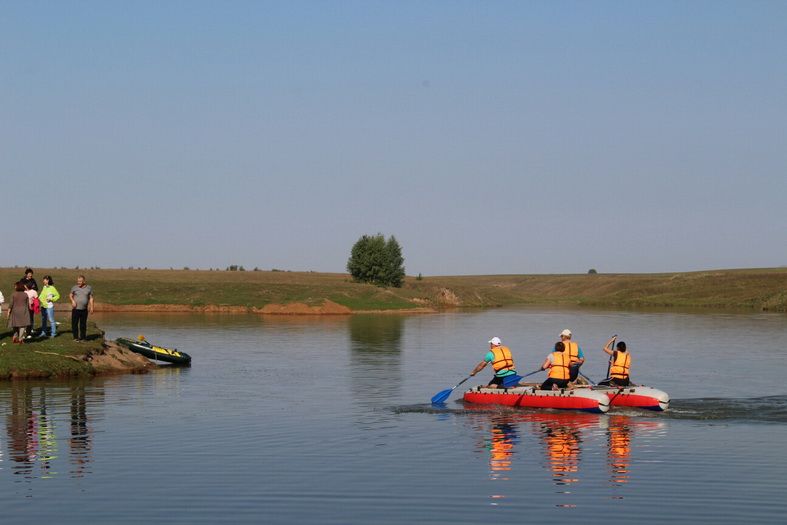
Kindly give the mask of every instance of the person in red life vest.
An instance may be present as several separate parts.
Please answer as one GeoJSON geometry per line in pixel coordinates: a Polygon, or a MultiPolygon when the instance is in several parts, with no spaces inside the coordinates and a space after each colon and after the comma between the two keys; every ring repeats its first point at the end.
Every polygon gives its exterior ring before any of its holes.
{"type": "Polygon", "coordinates": [[[509,347],[503,346],[499,337],[494,337],[489,340],[490,350],[485,356],[483,360],[474,368],[470,375],[474,376],[489,364],[491,363],[494,371],[494,375],[488,386],[494,388],[500,387],[507,388],[516,387],[521,377],[516,372],[514,363],[509,347]]]}
{"type": "Polygon", "coordinates": [[[570,356],[565,350],[565,346],[563,342],[555,343],[554,351],[548,355],[541,367],[542,370],[549,370],[548,377],[542,384],[540,390],[550,390],[558,388],[566,388],[569,382],[570,374],[569,368],[570,364],[570,356]]]}
{"type": "Polygon", "coordinates": [[[564,345],[566,354],[568,354],[570,358],[570,365],[569,370],[570,374],[569,381],[573,382],[577,381],[580,367],[584,364],[585,360],[582,349],[577,342],[572,341],[572,332],[568,329],[564,329],[560,334],[560,338],[564,345]]]}
{"type": "Polygon", "coordinates": [[[611,386],[630,386],[630,381],[629,377],[631,362],[631,356],[627,351],[626,343],[622,341],[618,342],[616,346],[616,350],[612,351],[612,344],[615,338],[611,338],[604,347],[604,352],[611,356],[610,360],[609,377],[598,384],[607,384],[611,386]]]}

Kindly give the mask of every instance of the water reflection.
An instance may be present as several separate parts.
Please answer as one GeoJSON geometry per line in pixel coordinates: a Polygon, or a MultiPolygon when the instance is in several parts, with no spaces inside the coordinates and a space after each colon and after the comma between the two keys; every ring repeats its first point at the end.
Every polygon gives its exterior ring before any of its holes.
{"type": "MultiPolygon", "coordinates": [[[[491,413],[471,413],[472,427],[486,434],[478,448],[488,455],[489,479],[498,482],[505,482],[520,477],[537,478],[537,472],[526,472],[529,467],[525,465],[526,455],[519,461],[514,461],[517,453],[541,449],[541,459],[538,463],[542,471],[547,473],[554,488],[554,493],[559,495],[557,506],[571,508],[576,506],[573,495],[575,485],[581,483],[584,469],[586,478],[594,479],[599,475],[598,450],[603,447],[605,460],[603,477],[613,486],[622,486],[632,481],[632,442],[635,436],[655,433],[664,428],[665,422],[646,418],[639,418],[621,414],[609,415],[602,414],[538,412],[513,412],[491,413]],[[590,460],[586,461],[582,454],[589,454],[590,460]],[[533,443],[527,444],[528,437],[533,438],[533,443]]],[[[498,505],[506,496],[505,485],[496,485],[490,497],[492,505],[498,505]]],[[[622,494],[616,494],[617,499],[623,499],[622,494]]]]}
{"type": "Polygon", "coordinates": [[[488,441],[490,477],[492,479],[509,479],[504,475],[511,470],[512,457],[515,447],[519,442],[519,435],[515,424],[505,418],[503,418],[493,423],[491,431],[491,437],[488,441]]]}
{"type": "Polygon", "coordinates": [[[63,464],[60,457],[58,443],[67,437],[68,451],[69,476],[76,478],[83,477],[88,474],[92,458],[92,434],[88,398],[91,403],[103,399],[103,390],[92,389],[89,396],[83,383],[66,386],[46,386],[23,382],[13,382],[0,388],[0,409],[6,413],[7,454],[1,455],[8,458],[9,466],[2,470],[8,470],[21,481],[29,482],[34,479],[50,479],[58,476],[63,464]]]}
{"type": "Polygon", "coordinates": [[[607,430],[608,448],[608,463],[610,471],[610,481],[614,484],[623,484],[628,483],[629,479],[630,465],[632,428],[631,419],[620,415],[613,415],[608,418],[609,425],[607,430]]]}
{"type": "Polygon", "coordinates": [[[92,447],[92,438],[88,422],[87,409],[87,404],[84,385],[70,387],[70,437],[69,441],[70,449],[71,476],[77,478],[82,477],[87,473],[90,462],[92,447]]]}
{"type": "MultiPolygon", "coordinates": [[[[397,315],[354,315],[349,318],[350,348],[350,376],[353,399],[363,407],[370,408],[387,406],[391,399],[398,398],[401,388],[402,376],[401,367],[402,339],[405,319],[397,315]]],[[[383,414],[365,414],[364,418],[369,421],[389,417],[390,412],[383,414]]]]}

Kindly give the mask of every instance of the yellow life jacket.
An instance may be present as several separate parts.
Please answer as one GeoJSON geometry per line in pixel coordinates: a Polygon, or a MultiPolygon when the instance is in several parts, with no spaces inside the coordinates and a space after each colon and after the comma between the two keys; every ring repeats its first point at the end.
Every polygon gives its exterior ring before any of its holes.
{"type": "Polygon", "coordinates": [[[565,354],[570,357],[570,363],[575,363],[579,361],[579,357],[578,354],[579,350],[578,343],[571,341],[563,341],[565,348],[565,354]]]}
{"type": "Polygon", "coordinates": [[[491,349],[494,357],[493,358],[492,365],[495,372],[497,373],[501,371],[514,369],[514,362],[509,348],[505,346],[496,346],[491,349]]]}
{"type": "Polygon", "coordinates": [[[631,360],[631,355],[627,352],[623,352],[615,351],[613,358],[613,362],[610,368],[610,378],[625,379],[629,377],[629,373],[631,360]]]}
{"type": "Polygon", "coordinates": [[[569,368],[570,358],[565,351],[561,352],[552,352],[553,359],[552,365],[549,369],[548,377],[560,380],[566,380],[570,378],[569,368]]]}

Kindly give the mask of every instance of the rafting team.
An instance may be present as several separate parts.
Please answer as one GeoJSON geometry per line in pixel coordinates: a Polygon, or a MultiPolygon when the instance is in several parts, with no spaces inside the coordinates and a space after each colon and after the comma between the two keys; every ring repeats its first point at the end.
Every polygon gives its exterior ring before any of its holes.
{"type": "MultiPolygon", "coordinates": [[[[563,389],[578,384],[586,384],[586,380],[579,370],[585,360],[583,352],[577,343],[571,340],[572,332],[565,328],[560,334],[560,341],[555,343],[554,351],[547,356],[540,369],[527,375],[531,375],[544,370],[548,370],[548,377],[540,386],[541,390],[563,389]]],[[[499,336],[489,340],[490,350],[483,359],[473,370],[470,375],[474,376],[491,363],[494,375],[487,387],[493,388],[511,388],[519,386],[519,381],[524,377],[517,374],[510,349],[503,345],[499,336]]],[[[623,341],[618,342],[614,350],[613,345],[617,336],[613,336],[604,346],[603,351],[610,356],[609,377],[598,383],[599,385],[620,386],[628,386],[631,358],[623,341]]]]}

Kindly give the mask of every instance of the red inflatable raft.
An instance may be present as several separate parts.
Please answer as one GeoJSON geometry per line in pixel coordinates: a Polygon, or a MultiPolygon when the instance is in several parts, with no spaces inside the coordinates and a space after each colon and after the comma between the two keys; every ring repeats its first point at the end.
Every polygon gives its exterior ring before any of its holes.
{"type": "Polygon", "coordinates": [[[610,400],[610,407],[631,407],[659,411],[663,411],[668,409],[670,401],[669,395],[662,391],[651,387],[633,385],[626,387],[596,386],[592,387],[593,391],[606,394],[610,400]]]}
{"type": "Polygon", "coordinates": [[[610,405],[610,396],[605,392],[584,388],[552,390],[539,390],[533,386],[523,386],[505,389],[491,388],[480,386],[466,391],[463,398],[465,402],[477,404],[491,404],[518,407],[545,408],[573,410],[601,413],[608,412],[610,405]]]}

